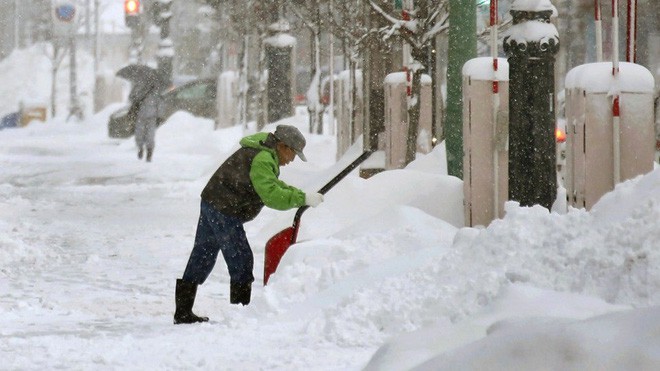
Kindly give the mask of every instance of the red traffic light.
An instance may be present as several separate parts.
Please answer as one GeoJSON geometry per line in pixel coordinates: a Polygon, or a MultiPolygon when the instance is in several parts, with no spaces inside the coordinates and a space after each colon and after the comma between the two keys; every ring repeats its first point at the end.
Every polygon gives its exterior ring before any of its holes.
{"type": "Polygon", "coordinates": [[[139,0],[125,0],[124,6],[125,14],[128,15],[138,15],[140,12],[140,4],[139,0]]]}
{"type": "Polygon", "coordinates": [[[564,143],[566,140],[566,134],[564,130],[560,128],[556,128],[555,134],[557,143],[564,143]]]}

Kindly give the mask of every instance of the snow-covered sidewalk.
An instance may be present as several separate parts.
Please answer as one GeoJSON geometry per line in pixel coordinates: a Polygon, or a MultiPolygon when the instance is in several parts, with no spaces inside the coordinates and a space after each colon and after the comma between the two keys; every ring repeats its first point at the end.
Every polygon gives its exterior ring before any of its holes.
{"type": "MultiPolygon", "coordinates": [[[[255,281],[252,303],[247,307],[229,306],[227,269],[220,260],[208,281],[200,287],[194,311],[212,318],[207,324],[172,326],[174,282],[181,275],[192,246],[201,190],[214,170],[234,150],[243,131],[237,127],[214,132],[212,122],[178,112],[158,131],[153,164],[137,161],[133,140],[107,139],[106,118],[117,107],[113,106],[82,123],[49,122],[0,132],[0,357],[3,370],[86,369],[354,370],[364,368],[401,370],[424,364],[423,369],[537,369],[540,363],[547,369],[649,369],[660,362],[660,289],[660,170],[621,185],[591,212],[571,209],[567,215],[552,214],[541,208],[521,208],[509,202],[506,217],[485,229],[462,228],[462,182],[444,173],[442,145],[404,170],[384,172],[366,181],[352,174],[327,194],[325,203],[304,215],[298,244],[292,246],[266,288],[262,287],[263,247],[268,238],[291,223],[294,212],[265,211],[245,228],[255,253],[255,281]]],[[[297,161],[283,169],[281,179],[312,191],[338,172],[333,137],[307,134],[309,163],[297,161]]],[[[305,130],[306,116],[297,116],[284,120],[305,130]]],[[[360,149],[355,147],[343,162],[358,156],[360,149]]]]}

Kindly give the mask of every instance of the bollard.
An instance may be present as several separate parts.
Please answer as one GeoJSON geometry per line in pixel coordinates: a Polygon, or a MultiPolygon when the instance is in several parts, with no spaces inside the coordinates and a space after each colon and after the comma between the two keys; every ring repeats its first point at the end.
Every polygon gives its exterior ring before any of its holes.
{"type": "MultiPolygon", "coordinates": [[[[408,113],[406,85],[407,79],[405,72],[396,72],[388,75],[384,80],[385,94],[385,130],[384,134],[385,144],[385,169],[399,169],[405,167],[406,148],[408,135],[408,113]]],[[[422,74],[422,87],[420,93],[420,115],[418,131],[417,153],[429,153],[432,149],[431,99],[431,79],[429,75],[422,74]]]]}
{"type": "Polygon", "coordinates": [[[556,164],[554,74],[554,57],[559,49],[559,39],[556,27],[550,23],[550,17],[558,13],[549,0],[541,0],[534,2],[515,0],[510,7],[513,21],[509,36],[505,37],[503,44],[509,63],[510,90],[509,107],[510,112],[509,133],[509,198],[519,202],[523,207],[538,204],[550,210],[557,194],[556,164]]]}
{"type": "Polygon", "coordinates": [[[463,165],[464,213],[466,226],[489,225],[493,220],[504,216],[504,205],[508,197],[508,162],[507,139],[509,79],[508,73],[509,67],[506,59],[498,59],[498,71],[492,71],[493,59],[484,57],[470,60],[463,67],[463,140],[464,152],[463,165]],[[492,99],[494,81],[498,83],[498,98],[501,98],[499,103],[492,99]]]}
{"type": "Polygon", "coordinates": [[[294,109],[293,98],[294,94],[292,81],[293,77],[293,51],[296,44],[296,39],[288,33],[290,28],[287,21],[281,20],[269,27],[270,36],[264,40],[266,64],[268,70],[267,89],[267,116],[268,124],[293,115],[294,109]]]}
{"type": "Polygon", "coordinates": [[[654,158],[653,97],[654,79],[650,71],[640,65],[625,62],[619,63],[619,73],[615,76],[611,74],[612,64],[608,62],[584,64],[572,69],[566,76],[567,164],[565,181],[569,206],[589,210],[606,193],[612,191],[618,183],[652,171],[654,158]],[[618,127],[613,126],[616,120],[620,121],[618,127]],[[613,105],[615,99],[614,91],[618,105],[613,105]]]}

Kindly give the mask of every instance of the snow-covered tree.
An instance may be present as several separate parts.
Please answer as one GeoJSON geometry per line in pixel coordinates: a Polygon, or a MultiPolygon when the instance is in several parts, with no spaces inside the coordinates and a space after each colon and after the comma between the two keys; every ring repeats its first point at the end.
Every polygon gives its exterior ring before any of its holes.
{"type": "Polygon", "coordinates": [[[268,26],[274,22],[277,18],[282,1],[276,0],[249,0],[239,1],[205,0],[207,4],[222,13],[221,19],[228,24],[223,25],[228,36],[239,41],[240,48],[238,60],[239,64],[239,121],[245,126],[250,115],[248,111],[253,110],[256,117],[257,125],[259,129],[265,125],[267,120],[266,103],[266,85],[265,56],[263,43],[268,34],[268,26]],[[256,67],[249,63],[256,60],[256,67]],[[250,97],[251,92],[257,96],[250,97]],[[251,108],[254,101],[256,107],[251,108]],[[253,68],[256,72],[252,73],[253,68]]]}
{"type": "Polygon", "coordinates": [[[422,0],[410,1],[413,9],[403,10],[396,10],[393,2],[388,0],[365,0],[375,12],[389,24],[379,30],[382,37],[388,40],[398,38],[410,46],[411,63],[407,68],[412,74],[411,94],[408,100],[408,132],[406,150],[405,164],[411,163],[415,159],[416,152],[420,113],[420,106],[421,78],[424,71],[430,68],[427,56],[428,50],[433,47],[433,43],[436,36],[448,28],[449,0],[422,0]]]}
{"type": "Polygon", "coordinates": [[[321,76],[321,63],[320,52],[321,34],[325,25],[324,16],[322,12],[325,0],[290,0],[291,5],[290,9],[297,18],[299,18],[304,25],[309,30],[312,41],[312,63],[311,67],[312,79],[307,94],[307,103],[310,119],[310,132],[317,133],[322,133],[322,125],[323,105],[321,102],[322,91],[321,76]]]}
{"type": "Polygon", "coordinates": [[[346,0],[344,1],[334,1],[329,13],[330,30],[334,36],[341,40],[348,65],[350,86],[349,101],[350,123],[351,133],[356,123],[355,121],[358,113],[358,107],[356,106],[358,89],[357,84],[356,72],[368,39],[370,31],[365,23],[365,18],[364,13],[365,9],[363,0],[346,0]]]}

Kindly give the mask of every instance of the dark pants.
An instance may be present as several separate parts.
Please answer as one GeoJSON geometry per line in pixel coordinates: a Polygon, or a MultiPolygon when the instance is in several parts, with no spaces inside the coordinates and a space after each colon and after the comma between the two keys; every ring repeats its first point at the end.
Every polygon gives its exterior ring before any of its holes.
{"type": "Polygon", "coordinates": [[[231,283],[236,284],[246,284],[254,282],[253,269],[254,259],[242,223],[237,218],[220,213],[208,203],[202,200],[200,208],[200,215],[197,228],[194,246],[182,278],[183,280],[192,283],[203,284],[210,274],[216,262],[219,252],[221,250],[229,271],[231,283]]]}

